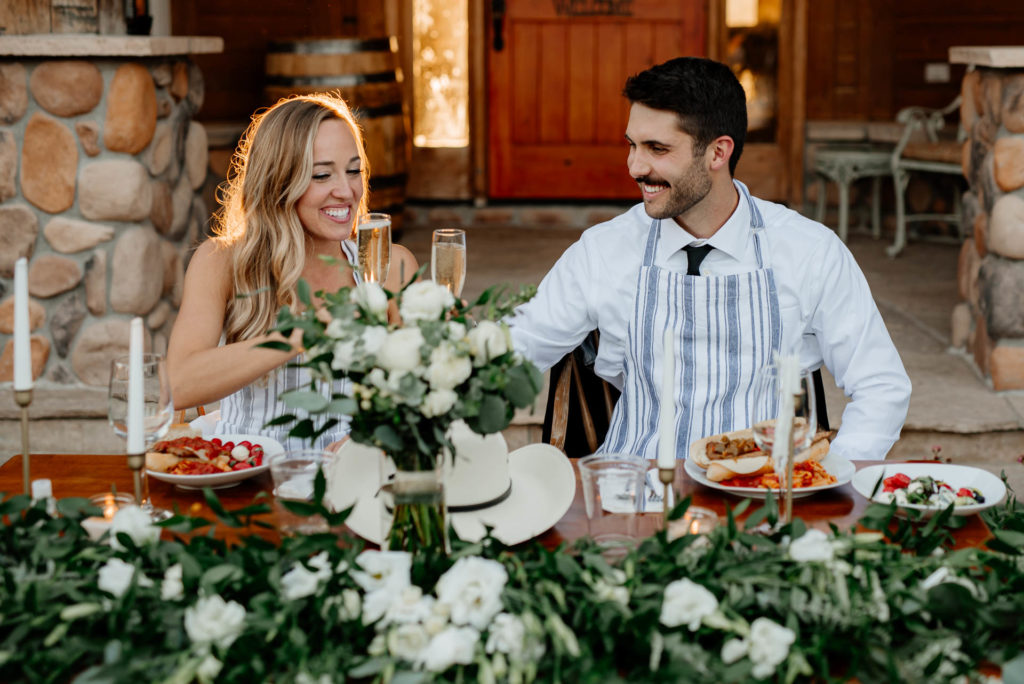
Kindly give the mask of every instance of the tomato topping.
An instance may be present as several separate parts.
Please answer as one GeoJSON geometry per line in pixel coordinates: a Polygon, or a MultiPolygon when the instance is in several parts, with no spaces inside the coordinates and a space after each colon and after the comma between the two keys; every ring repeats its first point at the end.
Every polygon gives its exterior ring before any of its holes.
{"type": "Polygon", "coordinates": [[[884,492],[891,492],[897,489],[901,489],[905,488],[909,485],[911,480],[906,474],[899,473],[883,480],[884,488],[884,492]]]}
{"type": "Polygon", "coordinates": [[[222,442],[220,439],[215,437],[210,440],[211,443],[217,446],[221,446],[222,442]]]}
{"type": "Polygon", "coordinates": [[[957,497],[967,497],[974,498],[974,492],[967,488],[960,488],[957,492],[957,497]]]}
{"type": "Polygon", "coordinates": [[[250,458],[250,462],[255,466],[259,466],[262,465],[263,456],[262,452],[254,455],[250,458]]]}
{"type": "Polygon", "coordinates": [[[230,469],[237,471],[247,469],[253,467],[249,463],[245,462],[239,462],[230,469]]]}

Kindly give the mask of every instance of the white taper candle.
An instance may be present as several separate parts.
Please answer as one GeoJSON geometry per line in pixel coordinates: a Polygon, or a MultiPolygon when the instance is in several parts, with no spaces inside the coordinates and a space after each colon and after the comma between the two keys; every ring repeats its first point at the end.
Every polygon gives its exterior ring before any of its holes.
{"type": "Polygon", "coordinates": [[[145,453],[144,417],[144,387],[143,364],[143,322],[141,318],[137,317],[132,319],[130,326],[129,362],[129,381],[127,397],[126,425],[127,439],[127,454],[133,454],[145,453]]]}
{"type": "Polygon", "coordinates": [[[799,361],[797,356],[780,356],[777,360],[777,385],[779,396],[779,409],[775,424],[772,450],[773,466],[780,479],[784,481],[787,470],[787,463],[792,447],[792,427],[795,410],[794,396],[799,390],[799,361]]]}
{"type": "Polygon", "coordinates": [[[660,401],[658,467],[664,469],[674,469],[676,465],[676,438],[674,426],[675,420],[675,404],[674,361],[675,351],[673,330],[669,328],[664,331],[663,355],[662,366],[663,374],[660,401]]]}
{"type": "Polygon", "coordinates": [[[14,364],[13,387],[15,391],[31,390],[33,385],[30,334],[27,273],[27,259],[22,257],[16,260],[14,278],[14,323],[13,327],[14,337],[13,366],[14,364]]]}

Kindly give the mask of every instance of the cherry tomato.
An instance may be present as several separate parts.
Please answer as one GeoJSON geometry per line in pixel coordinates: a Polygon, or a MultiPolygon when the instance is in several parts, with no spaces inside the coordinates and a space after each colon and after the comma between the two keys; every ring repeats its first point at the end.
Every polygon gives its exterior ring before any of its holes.
{"type": "Polygon", "coordinates": [[[210,442],[218,447],[222,445],[222,441],[218,438],[215,437],[210,440],[210,442]]]}
{"type": "Polygon", "coordinates": [[[250,458],[250,462],[255,466],[259,466],[262,465],[263,455],[261,451],[259,454],[255,454],[250,458]]]}
{"type": "Polygon", "coordinates": [[[967,497],[974,498],[974,492],[967,488],[960,488],[957,492],[957,497],[967,497]]]}
{"type": "Polygon", "coordinates": [[[248,441],[248,440],[244,440],[240,442],[239,441],[238,445],[244,446],[247,448],[251,448],[252,446],[251,442],[248,441]]]}
{"type": "Polygon", "coordinates": [[[232,466],[231,470],[236,471],[247,469],[252,467],[251,465],[245,462],[240,462],[233,466],[232,466]]]}
{"type": "Polygon", "coordinates": [[[884,488],[884,492],[891,492],[897,489],[906,488],[910,482],[909,476],[899,473],[883,480],[884,488]]]}
{"type": "Polygon", "coordinates": [[[230,452],[230,450],[234,448],[235,444],[232,442],[226,442],[222,444],[222,449],[227,451],[230,452]]]}

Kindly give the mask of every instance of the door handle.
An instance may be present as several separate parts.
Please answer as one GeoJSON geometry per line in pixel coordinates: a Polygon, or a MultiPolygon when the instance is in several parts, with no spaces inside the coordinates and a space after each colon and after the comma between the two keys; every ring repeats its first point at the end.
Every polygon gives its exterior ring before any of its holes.
{"type": "Polygon", "coordinates": [[[492,12],[493,36],[493,49],[499,52],[504,49],[504,38],[503,34],[504,26],[504,18],[506,7],[505,0],[492,0],[491,6],[492,12]]]}

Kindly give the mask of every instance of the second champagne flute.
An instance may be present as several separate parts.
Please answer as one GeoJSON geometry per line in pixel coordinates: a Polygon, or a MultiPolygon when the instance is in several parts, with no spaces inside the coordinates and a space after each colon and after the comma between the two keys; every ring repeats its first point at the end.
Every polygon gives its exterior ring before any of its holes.
{"type": "Polygon", "coordinates": [[[360,216],[357,222],[357,242],[358,276],[364,282],[374,282],[383,285],[388,275],[391,255],[391,215],[383,213],[369,213],[360,216]]]}
{"type": "Polygon", "coordinates": [[[445,286],[456,298],[461,295],[466,275],[466,237],[465,230],[446,228],[434,230],[432,240],[431,267],[432,279],[435,283],[445,286]]]}
{"type": "MultiPolygon", "coordinates": [[[[143,430],[147,449],[167,433],[173,417],[173,407],[165,358],[160,354],[147,353],[142,355],[143,391],[144,396],[143,413],[143,430]]],[[[112,359],[108,398],[108,416],[115,433],[122,438],[127,438],[127,414],[129,379],[129,356],[122,356],[112,359]]],[[[149,496],[148,478],[144,466],[142,472],[142,499],[138,504],[155,522],[169,518],[173,514],[168,510],[154,507],[149,496]]]]}

